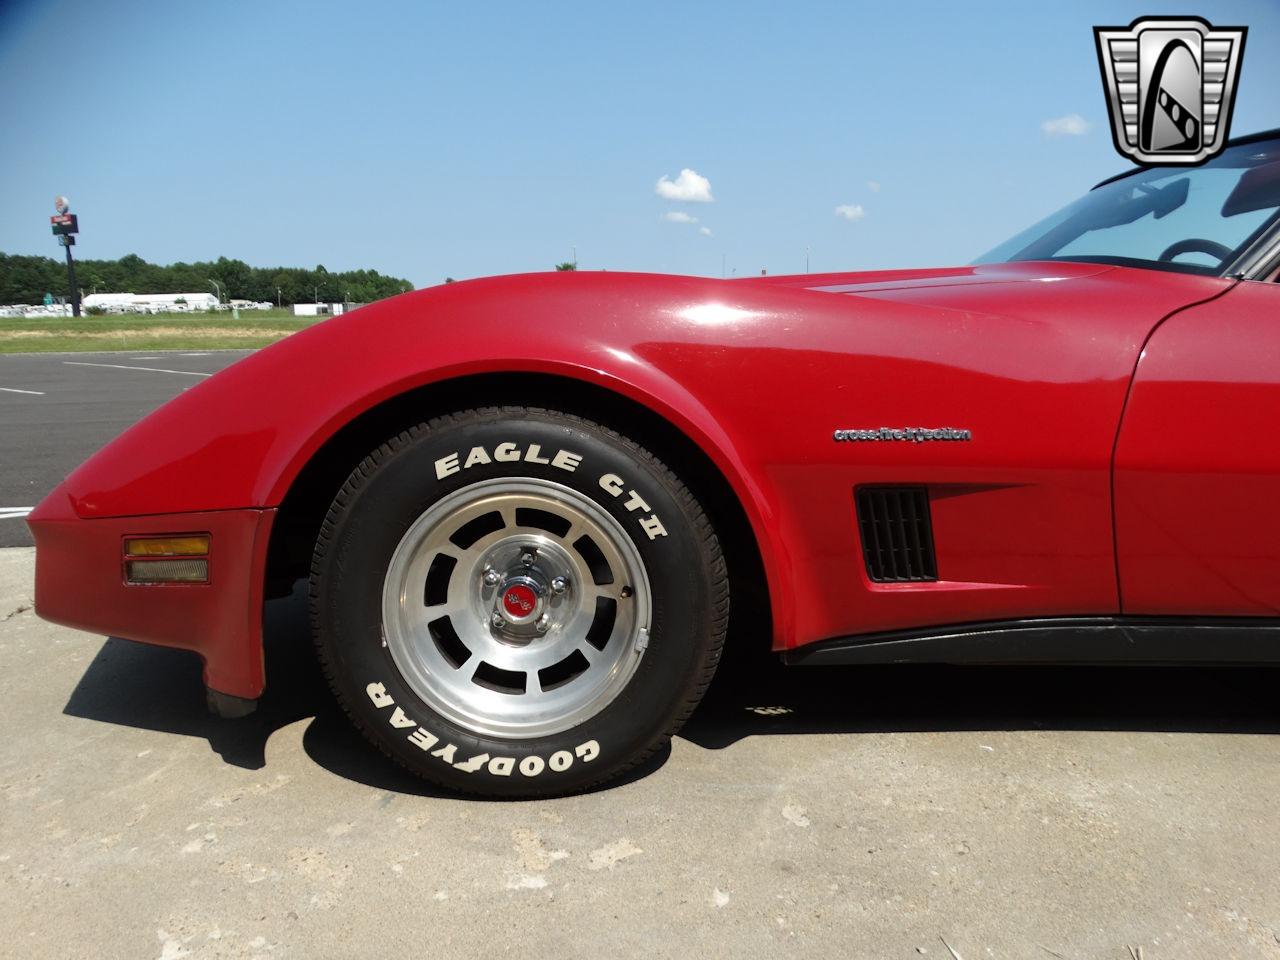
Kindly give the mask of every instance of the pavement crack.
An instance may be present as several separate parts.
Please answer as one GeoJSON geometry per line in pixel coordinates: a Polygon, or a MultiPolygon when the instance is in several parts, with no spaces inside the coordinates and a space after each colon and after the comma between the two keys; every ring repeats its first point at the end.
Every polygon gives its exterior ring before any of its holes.
{"type": "Polygon", "coordinates": [[[21,605],[4,616],[0,621],[0,623],[6,622],[19,615],[32,609],[31,605],[21,605]]]}

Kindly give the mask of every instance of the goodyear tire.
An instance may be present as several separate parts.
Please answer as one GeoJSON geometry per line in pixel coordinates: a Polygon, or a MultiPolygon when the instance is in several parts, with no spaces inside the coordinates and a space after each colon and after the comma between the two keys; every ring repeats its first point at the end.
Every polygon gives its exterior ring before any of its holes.
{"type": "Polygon", "coordinates": [[[336,696],[358,727],[389,756],[430,781],[461,792],[508,797],[545,796],[583,790],[608,781],[655,754],[691,713],[711,679],[722,649],[729,602],[725,563],[709,521],[689,490],[656,457],[610,429],[567,414],[521,406],[456,412],[405,431],[371,453],[350,476],[328,511],[314,553],[310,584],[311,616],[319,654],[336,696]]]}

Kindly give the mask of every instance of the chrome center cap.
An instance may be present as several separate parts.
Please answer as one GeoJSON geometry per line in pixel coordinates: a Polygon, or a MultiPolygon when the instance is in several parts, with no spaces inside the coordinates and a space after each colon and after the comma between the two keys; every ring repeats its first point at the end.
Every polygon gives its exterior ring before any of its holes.
{"type": "Polygon", "coordinates": [[[516,576],[508,579],[504,582],[498,601],[502,614],[510,624],[518,626],[533,623],[541,616],[545,603],[543,586],[531,576],[516,576]]]}

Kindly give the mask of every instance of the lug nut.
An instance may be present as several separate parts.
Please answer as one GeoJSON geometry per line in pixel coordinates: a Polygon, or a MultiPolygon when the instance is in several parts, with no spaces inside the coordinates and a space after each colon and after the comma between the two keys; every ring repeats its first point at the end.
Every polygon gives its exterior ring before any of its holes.
{"type": "Polygon", "coordinates": [[[506,625],[506,620],[500,612],[494,611],[491,616],[491,622],[494,627],[500,628],[506,625]]]}
{"type": "Polygon", "coordinates": [[[550,585],[553,593],[558,594],[564,593],[568,586],[568,582],[566,578],[562,576],[557,576],[552,580],[550,585]]]}
{"type": "Polygon", "coordinates": [[[501,577],[498,571],[491,566],[486,566],[483,575],[484,584],[495,585],[500,581],[501,577]]]}
{"type": "Polygon", "coordinates": [[[523,553],[521,557],[521,562],[524,567],[532,567],[536,560],[537,555],[535,550],[528,550],[523,553]]]}
{"type": "Polygon", "coordinates": [[[549,628],[550,622],[549,615],[544,613],[537,621],[534,628],[540,633],[545,633],[549,628]]]}

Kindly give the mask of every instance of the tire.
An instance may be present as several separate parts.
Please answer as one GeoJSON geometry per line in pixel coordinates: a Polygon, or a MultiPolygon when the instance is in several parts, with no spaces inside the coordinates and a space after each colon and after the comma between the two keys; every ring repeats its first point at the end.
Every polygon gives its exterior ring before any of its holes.
{"type": "Polygon", "coordinates": [[[310,581],[311,620],[321,663],[340,704],[369,739],[410,771],[451,790],[494,797],[542,797],[586,790],[617,777],[659,751],[697,705],[712,677],[723,646],[729,606],[727,568],[709,520],[686,486],[653,455],[611,429],[562,412],[520,406],[461,411],[415,426],[378,447],[352,472],[330,507],[315,546],[310,581]]]}

